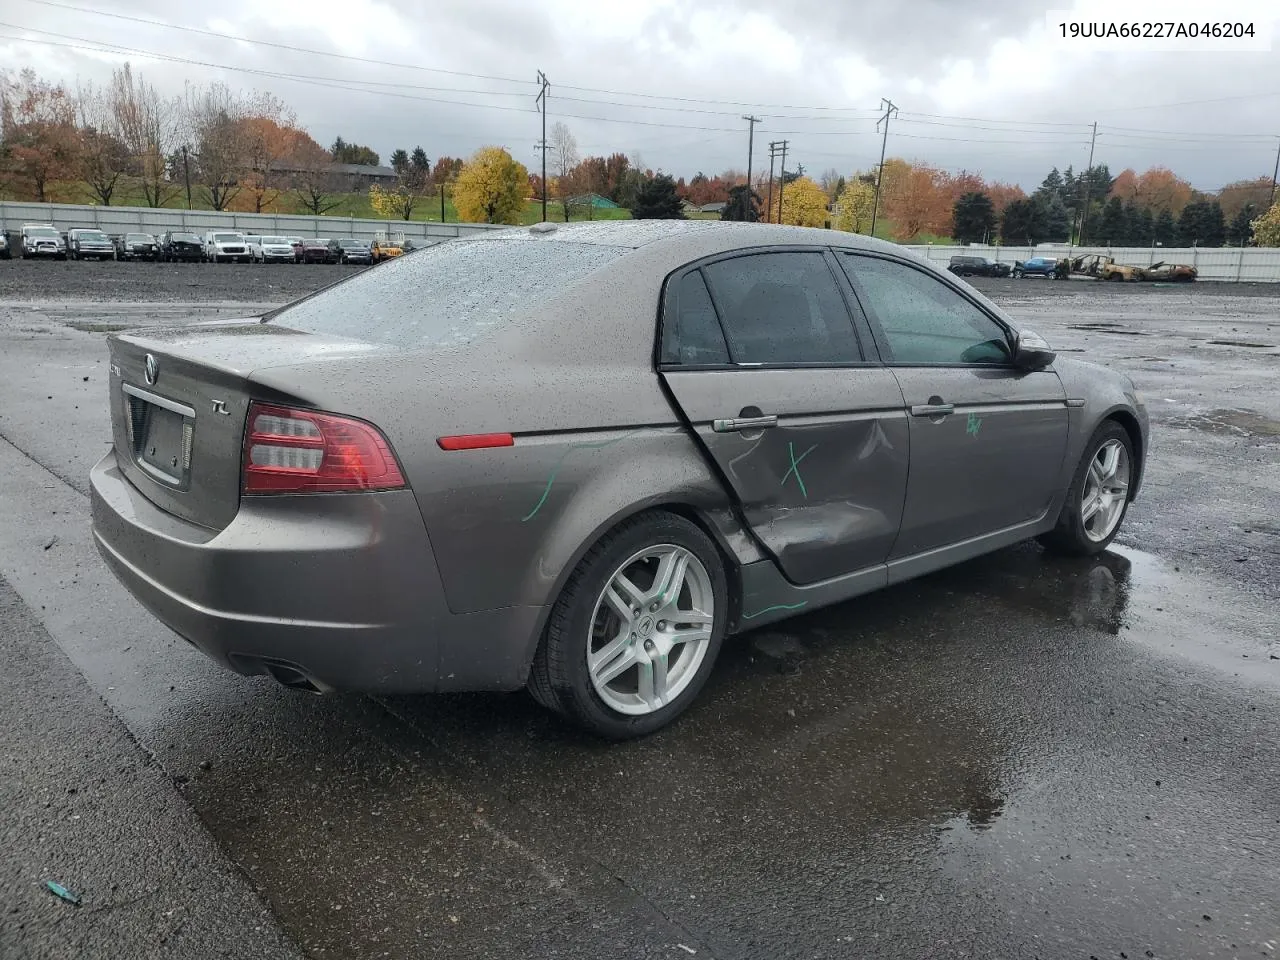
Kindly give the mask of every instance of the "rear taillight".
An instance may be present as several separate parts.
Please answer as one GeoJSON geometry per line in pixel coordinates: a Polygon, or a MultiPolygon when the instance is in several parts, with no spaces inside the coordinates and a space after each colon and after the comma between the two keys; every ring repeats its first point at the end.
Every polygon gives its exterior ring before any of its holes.
{"type": "Polygon", "coordinates": [[[388,443],[379,430],[363,421],[331,414],[276,406],[254,402],[250,406],[243,453],[242,490],[244,494],[260,494],[387,490],[403,488],[406,484],[388,443]]]}

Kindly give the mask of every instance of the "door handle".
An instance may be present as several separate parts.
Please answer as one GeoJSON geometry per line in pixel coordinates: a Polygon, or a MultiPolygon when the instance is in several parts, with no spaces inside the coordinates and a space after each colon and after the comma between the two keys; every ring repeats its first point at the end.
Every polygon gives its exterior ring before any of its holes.
{"type": "Polygon", "coordinates": [[[752,417],[725,419],[715,419],[712,424],[713,432],[726,433],[777,427],[777,415],[765,415],[752,417]]]}
{"type": "Polygon", "coordinates": [[[929,403],[931,404],[915,405],[910,407],[910,412],[912,416],[923,417],[944,417],[954,412],[954,404],[948,403],[929,403]]]}

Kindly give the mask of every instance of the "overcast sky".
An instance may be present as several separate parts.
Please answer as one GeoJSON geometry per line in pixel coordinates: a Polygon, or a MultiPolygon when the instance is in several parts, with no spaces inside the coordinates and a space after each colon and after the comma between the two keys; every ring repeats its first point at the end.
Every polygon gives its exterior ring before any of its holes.
{"type": "MultiPolygon", "coordinates": [[[[768,140],[789,139],[788,169],[797,161],[809,171],[870,169],[878,160],[877,106],[887,96],[901,109],[889,130],[889,154],[1033,187],[1051,165],[1084,167],[1089,153],[1089,123],[1100,124],[1095,157],[1113,170],[1167,165],[1201,189],[1272,173],[1280,129],[1280,51],[1212,52],[1092,51],[1051,38],[1044,11],[1051,7],[1097,11],[1075,0],[1039,5],[955,0],[626,0],[219,0],[209,4],[151,0],[5,0],[0,16],[0,67],[32,67],[48,78],[101,81],[124,59],[157,85],[180,93],[184,82],[220,81],[272,92],[292,106],[300,123],[325,147],[337,136],[371,146],[386,159],[394,147],[422,145],[429,156],[468,155],[481,145],[497,142],[534,170],[540,129],[534,103],[536,70],[551,80],[549,120],[568,123],[583,153],[638,152],[648,166],[686,177],[747,166],[747,112],[757,115],[754,169],[768,168],[768,140]],[[151,25],[120,17],[141,18],[196,30],[151,25]],[[342,56],[281,49],[262,41],[342,56]],[[100,52],[107,43],[133,52],[100,52]]],[[[1280,4],[1254,0],[1191,3],[1192,19],[1253,20],[1262,34],[1280,14],[1280,4]]],[[[1103,6],[1133,19],[1171,19],[1171,1],[1110,3],[1103,6]]]]}

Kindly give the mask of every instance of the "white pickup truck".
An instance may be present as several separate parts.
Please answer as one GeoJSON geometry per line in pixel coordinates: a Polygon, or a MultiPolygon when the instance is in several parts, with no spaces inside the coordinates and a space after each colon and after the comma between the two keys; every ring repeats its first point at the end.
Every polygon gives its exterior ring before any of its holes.
{"type": "Polygon", "coordinates": [[[294,246],[289,238],[281,236],[268,236],[250,235],[245,238],[253,261],[262,263],[273,262],[283,262],[294,263],[296,258],[294,246]]]}

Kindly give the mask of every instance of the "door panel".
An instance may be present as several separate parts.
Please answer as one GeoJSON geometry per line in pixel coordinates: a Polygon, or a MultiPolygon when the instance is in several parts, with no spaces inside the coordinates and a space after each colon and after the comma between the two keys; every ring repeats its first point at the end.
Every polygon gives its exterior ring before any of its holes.
{"type": "Polygon", "coordinates": [[[898,367],[894,369],[909,411],[923,407],[910,416],[911,466],[902,530],[891,556],[895,559],[991,532],[1042,516],[1056,495],[1067,438],[1068,422],[1064,389],[1054,371],[1028,373],[1002,368],[898,367]],[[949,413],[931,413],[928,407],[952,405],[949,413]]]}
{"type": "Polygon", "coordinates": [[[899,385],[890,371],[875,367],[667,371],[662,376],[708,454],[720,468],[751,529],[792,583],[812,583],[885,562],[898,534],[907,486],[908,426],[899,385]],[[716,423],[745,418],[756,422],[716,423]],[[759,420],[776,416],[776,426],[759,420]]]}

